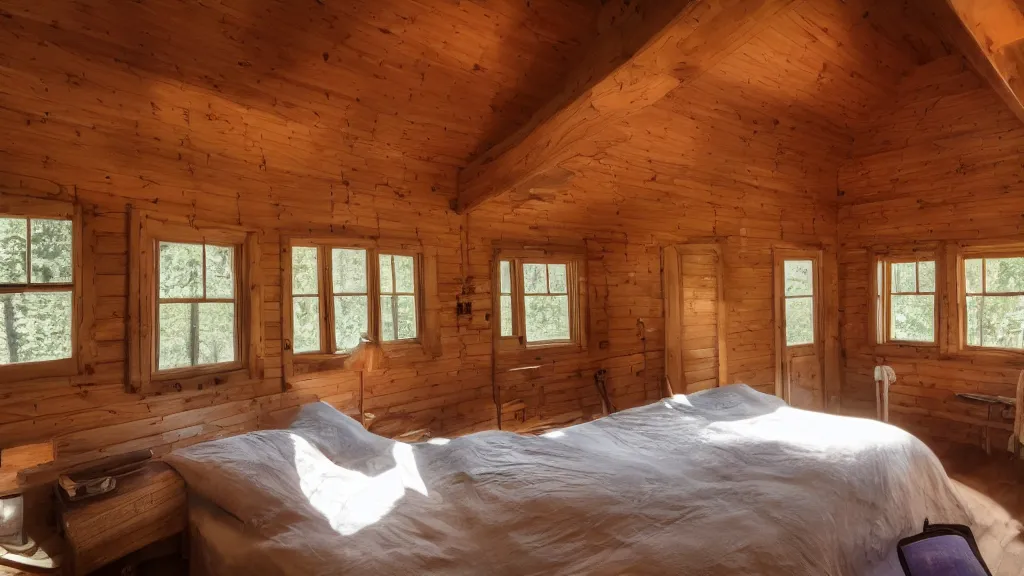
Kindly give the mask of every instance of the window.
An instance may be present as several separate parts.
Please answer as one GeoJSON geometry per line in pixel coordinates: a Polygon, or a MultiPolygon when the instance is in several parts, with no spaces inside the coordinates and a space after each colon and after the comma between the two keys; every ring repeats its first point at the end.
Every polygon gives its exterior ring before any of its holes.
{"type": "Polygon", "coordinates": [[[508,343],[505,347],[554,345],[561,344],[582,344],[579,266],[578,260],[567,257],[516,257],[505,254],[497,259],[497,328],[499,337],[508,343]]]}
{"type": "Polygon", "coordinates": [[[965,300],[962,304],[967,315],[964,324],[966,347],[1024,350],[1024,257],[969,257],[963,261],[963,281],[965,300]]]}
{"type": "Polygon", "coordinates": [[[325,242],[295,241],[291,245],[289,289],[291,353],[297,356],[343,355],[353,351],[364,338],[385,343],[414,342],[420,339],[420,297],[421,275],[419,255],[372,247],[335,246],[325,242]]]}
{"type": "Polygon", "coordinates": [[[815,343],[814,260],[784,260],[784,302],[786,334],[786,346],[792,346],[808,345],[815,343]]]}
{"type": "Polygon", "coordinates": [[[238,357],[236,336],[237,332],[236,267],[238,247],[208,244],[164,242],[158,243],[157,275],[158,279],[156,364],[159,371],[195,366],[231,363],[238,357]]]}
{"type": "Polygon", "coordinates": [[[260,249],[257,233],[242,228],[172,220],[161,214],[132,210],[130,214],[128,389],[133,392],[159,393],[202,388],[209,385],[260,379],[263,375],[262,284],[259,265],[260,249]]]}
{"type": "Polygon", "coordinates": [[[76,235],[71,208],[57,211],[40,210],[41,217],[0,214],[0,366],[51,362],[72,359],[75,318],[76,272],[76,235]]]}
{"type": "Polygon", "coordinates": [[[878,342],[935,344],[936,340],[937,313],[936,296],[936,260],[909,261],[889,260],[878,260],[877,265],[877,285],[876,294],[878,342]]]}

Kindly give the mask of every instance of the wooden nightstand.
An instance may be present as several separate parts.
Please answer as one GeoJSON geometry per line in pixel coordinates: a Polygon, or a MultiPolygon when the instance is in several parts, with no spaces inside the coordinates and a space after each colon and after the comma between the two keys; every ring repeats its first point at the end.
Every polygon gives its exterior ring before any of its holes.
{"type": "Polygon", "coordinates": [[[62,527],[69,547],[65,560],[66,574],[83,575],[150,545],[185,532],[187,521],[186,491],[183,479],[170,467],[160,462],[150,462],[139,472],[120,479],[116,490],[109,494],[77,502],[65,502],[60,498],[58,503],[62,527]]]}

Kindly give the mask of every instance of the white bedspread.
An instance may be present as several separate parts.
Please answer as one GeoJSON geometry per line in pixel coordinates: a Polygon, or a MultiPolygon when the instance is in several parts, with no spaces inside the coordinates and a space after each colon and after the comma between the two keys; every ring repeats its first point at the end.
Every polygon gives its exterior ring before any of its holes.
{"type": "Polygon", "coordinates": [[[934,454],[917,439],[894,427],[874,421],[800,411],[742,385],[673,398],[538,437],[492,432],[410,445],[376,436],[323,403],[306,406],[289,430],[262,431],[201,444],[171,454],[166,460],[182,474],[195,497],[191,508],[196,570],[212,574],[374,574],[552,575],[557,574],[729,574],[836,575],[901,574],[893,552],[897,539],[919,532],[923,521],[970,523],[968,514],[934,454]]]}

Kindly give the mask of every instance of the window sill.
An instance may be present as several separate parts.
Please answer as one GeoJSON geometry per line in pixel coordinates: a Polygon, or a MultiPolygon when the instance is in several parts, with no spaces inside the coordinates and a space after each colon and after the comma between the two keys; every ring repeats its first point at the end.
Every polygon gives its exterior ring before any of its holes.
{"type": "Polygon", "coordinates": [[[505,345],[499,347],[498,354],[504,358],[515,358],[524,361],[541,359],[547,356],[555,356],[585,353],[587,350],[586,346],[578,342],[564,342],[529,344],[524,345],[517,342],[513,345],[505,345]]]}
{"type": "Polygon", "coordinates": [[[77,360],[73,357],[65,359],[11,364],[0,366],[0,387],[5,383],[9,383],[47,378],[70,377],[78,375],[80,371],[77,360]]]}
{"type": "Polygon", "coordinates": [[[172,371],[153,374],[150,381],[142,385],[141,389],[135,391],[145,394],[160,394],[190,390],[203,390],[207,387],[252,380],[249,369],[237,363],[226,365],[215,365],[198,368],[177,369],[172,371]]]}
{"type": "Polygon", "coordinates": [[[985,362],[992,366],[1024,369],[1024,350],[966,348],[949,353],[941,351],[939,346],[933,344],[915,345],[890,343],[874,346],[873,355],[885,361],[905,359],[912,360],[924,360],[979,363],[985,362]]]}
{"type": "Polygon", "coordinates": [[[987,348],[969,347],[957,351],[956,357],[967,359],[980,359],[996,361],[1001,361],[1014,366],[1024,366],[1024,350],[993,348],[987,348]]]}

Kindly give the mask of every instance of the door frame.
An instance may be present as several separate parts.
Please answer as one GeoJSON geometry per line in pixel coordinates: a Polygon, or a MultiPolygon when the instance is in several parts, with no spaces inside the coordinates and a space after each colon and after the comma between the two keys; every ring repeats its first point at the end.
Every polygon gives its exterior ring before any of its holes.
{"type": "Polygon", "coordinates": [[[775,395],[790,404],[791,393],[785,380],[786,344],[786,323],[784,305],[785,300],[784,287],[784,261],[789,260],[813,260],[814,318],[814,340],[815,354],[819,359],[822,391],[822,411],[826,411],[828,404],[828,392],[826,382],[825,342],[826,336],[823,323],[823,293],[824,255],[821,247],[807,247],[777,247],[773,249],[773,291],[772,295],[774,314],[773,319],[775,334],[775,395]]]}

